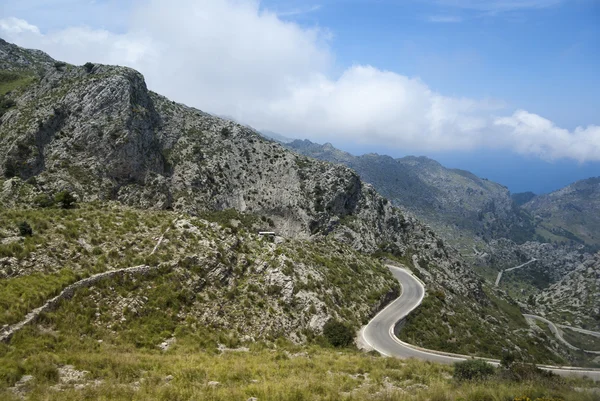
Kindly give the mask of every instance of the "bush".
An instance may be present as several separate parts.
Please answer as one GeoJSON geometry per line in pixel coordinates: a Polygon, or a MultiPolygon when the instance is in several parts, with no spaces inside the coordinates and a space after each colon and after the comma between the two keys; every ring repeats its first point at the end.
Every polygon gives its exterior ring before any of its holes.
{"type": "Polygon", "coordinates": [[[56,366],[56,362],[57,358],[53,355],[48,353],[41,353],[27,358],[24,362],[24,366],[26,373],[33,375],[37,381],[44,383],[57,383],[59,380],[59,372],[56,366]]]}
{"type": "Polygon", "coordinates": [[[95,65],[93,63],[89,62],[88,62],[84,64],[84,68],[85,68],[87,73],[91,73],[95,65]]]}
{"type": "Polygon", "coordinates": [[[508,380],[518,382],[530,381],[535,382],[541,382],[545,380],[550,381],[555,381],[559,379],[553,372],[549,371],[543,370],[532,364],[522,363],[512,363],[509,368],[505,369],[503,373],[503,377],[508,380]]]}
{"type": "Polygon", "coordinates": [[[66,65],[66,63],[64,62],[58,61],[54,63],[54,65],[55,69],[59,71],[63,71],[63,69],[66,65]]]}
{"type": "Polygon", "coordinates": [[[227,127],[223,127],[221,130],[221,133],[222,137],[227,138],[231,136],[232,134],[231,130],[227,127]]]}
{"type": "Polygon", "coordinates": [[[509,369],[514,362],[515,362],[515,358],[514,354],[509,352],[505,352],[502,356],[500,364],[503,368],[508,369],[509,369]]]}
{"type": "Polygon", "coordinates": [[[30,226],[28,222],[24,221],[18,225],[19,232],[21,236],[26,237],[31,236],[33,235],[33,231],[31,226],[30,226]]]}
{"type": "Polygon", "coordinates": [[[476,359],[472,359],[460,362],[459,362],[454,365],[454,373],[453,377],[457,380],[461,381],[470,380],[484,380],[495,373],[495,369],[493,366],[482,360],[476,359]]]}
{"type": "Polygon", "coordinates": [[[1,117],[10,109],[16,106],[16,103],[11,99],[9,99],[4,96],[0,96],[0,117],[1,117]]]}
{"type": "Polygon", "coordinates": [[[70,209],[75,206],[74,205],[76,201],[75,197],[68,191],[63,191],[55,195],[55,202],[60,205],[61,208],[66,209],[70,209]]]}
{"type": "Polygon", "coordinates": [[[335,347],[346,347],[352,344],[354,339],[354,330],[349,326],[341,322],[334,320],[330,320],[324,325],[323,333],[328,342],[335,347]]]}
{"type": "Polygon", "coordinates": [[[37,195],[34,199],[34,204],[38,207],[43,208],[47,208],[53,206],[54,202],[52,198],[48,195],[44,193],[37,195]]]}

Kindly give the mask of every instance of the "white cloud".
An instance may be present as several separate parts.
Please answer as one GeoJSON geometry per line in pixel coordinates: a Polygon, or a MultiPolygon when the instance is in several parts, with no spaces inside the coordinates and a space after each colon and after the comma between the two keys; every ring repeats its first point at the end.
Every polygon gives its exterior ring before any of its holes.
{"type": "Polygon", "coordinates": [[[8,17],[10,18],[0,20],[0,30],[5,34],[9,35],[32,34],[30,33],[39,35],[40,33],[39,29],[36,26],[32,25],[25,21],[14,17],[8,17]]]}
{"type": "Polygon", "coordinates": [[[78,64],[89,61],[127,65],[144,72],[150,88],[174,99],[216,114],[227,115],[258,128],[319,141],[347,141],[423,151],[477,149],[482,148],[507,149],[548,159],[569,158],[580,160],[600,160],[600,127],[578,128],[571,132],[555,126],[551,121],[525,111],[518,111],[511,115],[499,102],[445,96],[432,90],[421,80],[363,65],[351,66],[338,75],[333,73],[334,57],[327,43],[328,32],[317,29],[308,29],[281,19],[276,13],[262,10],[258,2],[249,0],[173,0],[167,1],[151,0],[134,8],[126,32],[120,33],[86,27],[70,27],[57,31],[43,32],[27,22],[13,18],[0,20],[0,36],[23,46],[42,49],[56,58],[78,64]]]}
{"type": "Polygon", "coordinates": [[[600,160],[600,126],[577,127],[573,133],[556,126],[549,120],[523,110],[518,110],[512,116],[496,118],[494,122],[495,126],[500,128],[500,132],[508,134],[507,142],[512,143],[516,151],[525,154],[532,154],[546,159],[569,158],[581,161],[592,160],[600,160]]]}

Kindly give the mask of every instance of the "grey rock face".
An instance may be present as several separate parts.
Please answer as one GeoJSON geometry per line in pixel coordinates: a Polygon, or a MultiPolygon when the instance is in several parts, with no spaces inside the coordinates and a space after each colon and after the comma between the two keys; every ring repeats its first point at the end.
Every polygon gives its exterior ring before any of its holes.
{"type": "Polygon", "coordinates": [[[54,60],[44,52],[37,50],[24,49],[9,43],[0,38],[0,70],[12,71],[26,69],[42,69],[49,68],[54,64],[55,60],[54,60]]]}

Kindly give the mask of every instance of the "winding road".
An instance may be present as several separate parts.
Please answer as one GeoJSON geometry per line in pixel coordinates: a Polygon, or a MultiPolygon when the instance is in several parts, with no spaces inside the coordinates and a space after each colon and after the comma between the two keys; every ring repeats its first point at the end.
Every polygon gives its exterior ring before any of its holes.
{"type": "MultiPolygon", "coordinates": [[[[374,317],[360,332],[361,340],[371,348],[386,356],[404,358],[412,358],[439,363],[450,364],[472,358],[471,356],[453,354],[417,347],[399,340],[394,333],[396,326],[411,312],[420,305],[425,294],[425,289],[422,283],[407,270],[393,266],[388,266],[393,275],[400,283],[402,287],[402,294],[374,317]]],[[[587,377],[600,382],[600,370],[571,367],[562,367],[542,365],[537,365],[542,369],[564,376],[572,376],[587,377]]],[[[483,358],[477,359],[483,359],[494,365],[499,365],[499,360],[483,358]]]]}
{"type": "Polygon", "coordinates": [[[502,277],[504,272],[509,272],[513,270],[522,268],[527,266],[537,261],[538,260],[534,258],[529,261],[518,266],[506,269],[499,272],[496,279],[495,284],[496,288],[498,286],[502,277]]]}
{"type": "MultiPolygon", "coordinates": [[[[570,349],[577,351],[581,351],[592,354],[600,355],[600,351],[583,350],[583,349],[574,346],[568,342],[563,338],[561,330],[552,322],[540,316],[534,315],[524,314],[524,318],[531,320],[537,320],[542,322],[546,324],[557,339],[570,349]]],[[[599,334],[597,332],[593,332],[581,329],[575,331],[582,330],[583,333],[595,333],[591,335],[599,334]]],[[[561,327],[572,329],[570,326],[561,325],[561,327]]]]}

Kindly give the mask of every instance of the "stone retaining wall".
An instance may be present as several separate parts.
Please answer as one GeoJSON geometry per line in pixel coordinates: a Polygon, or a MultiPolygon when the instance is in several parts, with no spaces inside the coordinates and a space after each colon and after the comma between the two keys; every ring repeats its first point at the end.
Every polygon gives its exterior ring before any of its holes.
{"type": "Polygon", "coordinates": [[[36,320],[42,313],[54,310],[58,305],[61,300],[70,299],[78,289],[90,286],[105,278],[121,275],[128,273],[138,273],[143,275],[159,267],[152,267],[145,265],[138,266],[115,270],[99,273],[74,283],[62,290],[60,294],[51,299],[41,306],[28,313],[22,321],[11,326],[4,330],[0,335],[0,341],[4,342],[8,342],[12,336],[26,325],[36,320]]]}

